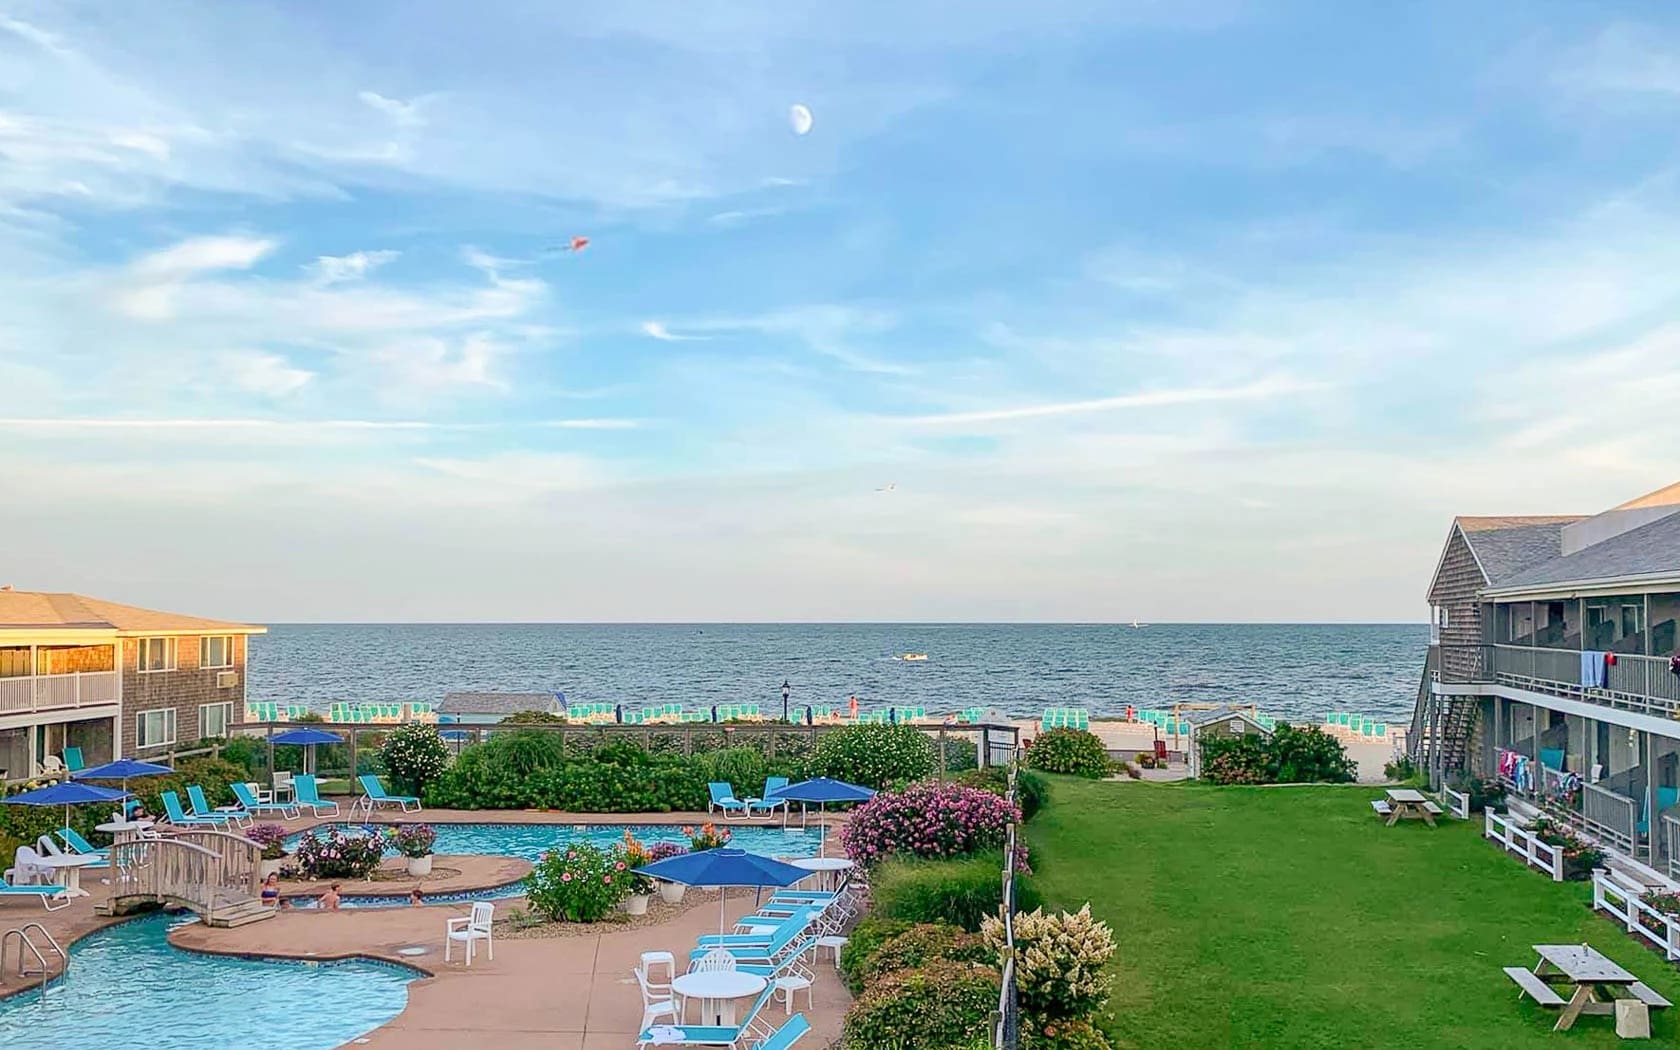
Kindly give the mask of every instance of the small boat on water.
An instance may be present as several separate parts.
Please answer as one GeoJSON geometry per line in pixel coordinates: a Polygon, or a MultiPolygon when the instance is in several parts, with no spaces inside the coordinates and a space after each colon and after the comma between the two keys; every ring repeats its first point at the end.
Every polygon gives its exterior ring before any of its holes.
{"type": "Polygon", "coordinates": [[[1134,619],[1129,626],[1133,629],[1141,629],[1149,625],[1141,623],[1134,619]]]}
{"type": "Polygon", "coordinates": [[[897,659],[908,662],[924,662],[928,660],[928,655],[925,653],[903,653],[897,659]]]}

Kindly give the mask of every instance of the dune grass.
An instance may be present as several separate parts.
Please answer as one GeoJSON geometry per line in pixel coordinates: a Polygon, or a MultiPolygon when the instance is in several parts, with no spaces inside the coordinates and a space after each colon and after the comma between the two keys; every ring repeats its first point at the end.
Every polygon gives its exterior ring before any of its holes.
{"type": "MultiPolygon", "coordinates": [[[[1621,1045],[1608,1018],[1583,1016],[1570,1033],[1551,1033],[1556,1014],[1519,997],[1500,967],[1534,965],[1533,943],[1590,943],[1674,1002],[1680,1003],[1680,971],[1591,909],[1587,884],[1557,884],[1479,839],[1480,822],[1443,821],[1436,830],[1411,820],[1389,829],[1372,815],[1367,801],[1379,795],[1372,787],[1218,788],[1196,785],[1054,780],[1051,803],[1026,830],[1046,903],[1071,910],[1087,901],[1117,934],[1112,1004],[1099,1022],[1118,1047],[1255,1048],[1536,1047],[1621,1045]]],[[[1653,1013],[1653,1036],[1672,1046],[1680,1023],[1673,1010],[1653,1013]]]]}

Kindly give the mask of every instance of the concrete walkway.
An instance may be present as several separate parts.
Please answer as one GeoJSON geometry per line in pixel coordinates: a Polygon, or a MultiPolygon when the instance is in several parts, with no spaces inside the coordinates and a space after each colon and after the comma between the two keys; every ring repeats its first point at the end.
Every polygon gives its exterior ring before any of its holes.
{"type": "MultiPolygon", "coordinates": [[[[421,1050],[463,1047],[483,1037],[499,1048],[541,1047],[550,1050],[625,1050],[633,1046],[641,1016],[641,998],[631,973],[643,950],[667,950],[683,959],[699,934],[717,932],[716,902],[697,903],[662,925],[579,936],[497,940],[494,961],[480,953],[468,969],[457,952],[453,963],[442,962],[444,920],[467,913],[468,905],[319,912],[286,912],[269,921],[232,929],[191,926],[174,931],[170,942],[190,950],[328,959],[359,955],[408,963],[435,975],[411,984],[408,1006],[398,1017],[353,1045],[421,1050]],[[424,948],[424,955],[402,955],[402,948],[424,948]]],[[[800,993],[795,1006],[814,1024],[811,1046],[824,1046],[836,1039],[849,999],[826,953],[815,969],[814,1009],[800,993]]],[[[733,897],[728,910],[731,919],[747,912],[751,896],[733,897]]],[[[773,1023],[786,1017],[782,1004],[766,1007],[773,1023]]],[[[497,901],[498,915],[504,913],[512,902],[497,901]]]]}

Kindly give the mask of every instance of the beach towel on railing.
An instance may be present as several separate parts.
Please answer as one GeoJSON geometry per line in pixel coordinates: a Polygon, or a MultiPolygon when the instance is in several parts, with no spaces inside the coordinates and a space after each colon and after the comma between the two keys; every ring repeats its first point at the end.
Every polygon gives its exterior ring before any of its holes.
{"type": "Polygon", "coordinates": [[[1581,685],[1590,688],[1604,688],[1607,683],[1606,654],[1601,651],[1582,651],[1581,656],[1581,685]]]}

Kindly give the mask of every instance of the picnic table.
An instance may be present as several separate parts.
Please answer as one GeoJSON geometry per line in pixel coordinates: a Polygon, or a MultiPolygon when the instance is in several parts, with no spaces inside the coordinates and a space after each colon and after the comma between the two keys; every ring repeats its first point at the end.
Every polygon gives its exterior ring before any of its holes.
{"type": "Polygon", "coordinates": [[[1507,967],[1503,970],[1522,990],[1518,995],[1528,995],[1545,1007],[1563,1007],[1553,1031],[1568,1031],[1581,1014],[1616,1016],[1618,1035],[1633,1034],[1642,1028],[1644,1036],[1649,1034],[1648,1010],[1668,1007],[1671,1003],[1619,965],[1587,945],[1542,945],[1532,946],[1540,959],[1531,971],[1518,967],[1507,967]],[[1568,999],[1558,993],[1568,992],[1568,999]]]}
{"type": "Polygon", "coordinates": [[[1423,819],[1430,827],[1435,827],[1435,816],[1443,812],[1440,806],[1421,792],[1411,789],[1387,789],[1386,800],[1372,801],[1372,807],[1377,814],[1384,817],[1387,826],[1392,826],[1402,819],[1423,819]]]}

